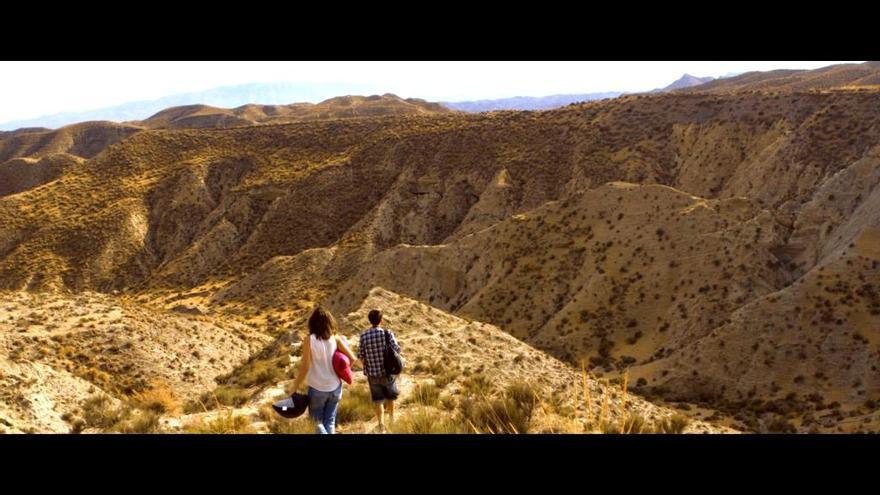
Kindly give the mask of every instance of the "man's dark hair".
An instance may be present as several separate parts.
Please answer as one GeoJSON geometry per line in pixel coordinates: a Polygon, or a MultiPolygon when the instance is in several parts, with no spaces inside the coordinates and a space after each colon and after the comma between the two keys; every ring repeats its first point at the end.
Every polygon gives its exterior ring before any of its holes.
{"type": "Polygon", "coordinates": [[[369,320],[372,325],[377,326],[381,323],[382,319],[382,314],[380,310],[374,309],[369,312],[368,317],[369,320]]]}

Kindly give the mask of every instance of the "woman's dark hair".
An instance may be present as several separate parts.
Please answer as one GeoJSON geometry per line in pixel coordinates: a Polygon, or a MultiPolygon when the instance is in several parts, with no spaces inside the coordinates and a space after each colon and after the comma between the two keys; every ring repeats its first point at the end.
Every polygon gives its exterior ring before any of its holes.
{"type": "Polygon", "coordinates": [[[323,340],[329,340],[337,331],[337,325],[335,319],[331,313],[322,307],[317,306],[308,320],[309,333],[315,335],[323,340]]]}

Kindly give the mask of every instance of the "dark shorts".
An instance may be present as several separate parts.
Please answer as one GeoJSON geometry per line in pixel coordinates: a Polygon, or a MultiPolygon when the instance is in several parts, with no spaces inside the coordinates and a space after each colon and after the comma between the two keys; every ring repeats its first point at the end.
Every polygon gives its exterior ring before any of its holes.
{"type": "Polygon", "coordinates": [[[387,400],[396,400],[399,395],[395,376],[390,377],[368,377],[369,384],[372,400],[375,404],[387,400]]]}

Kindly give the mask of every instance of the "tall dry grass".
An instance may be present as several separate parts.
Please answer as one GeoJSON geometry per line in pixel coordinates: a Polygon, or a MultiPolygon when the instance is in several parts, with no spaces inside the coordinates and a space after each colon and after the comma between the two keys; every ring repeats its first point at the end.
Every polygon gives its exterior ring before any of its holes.
{"type": "Polygon", "coordinates": [[[173,414],[179,411],[180,404],[171,388],[163,380],[156,380],[151,383],[149,388],[141,392],[135,394],[132,399],[133,403],[137,408],[157,414],[173,414]]]}

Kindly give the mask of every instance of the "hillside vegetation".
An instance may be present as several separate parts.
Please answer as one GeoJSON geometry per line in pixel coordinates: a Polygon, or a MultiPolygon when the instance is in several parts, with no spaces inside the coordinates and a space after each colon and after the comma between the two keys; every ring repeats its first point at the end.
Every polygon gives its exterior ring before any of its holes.
{"type": "MultiPolygon", "coordinates": [[[[22,362],[50,367],[81,389],[84,380],[121,399],[149,389],[150,379],[159,378],[196,414],[217,414],[216,408],[258,407],[265,391],[284,387],[289,346],[302,336],[305,318],[317,302],[329,305],[339,316],[366,310],[368,304],[403,305],[441,328],[406,327],[420,343],[412,358],[432,359],[483,333],[498,354],[499,386],[526,377],[550,380],[541,397],[576,384],[582,365],[595,381],[628,380],[628,390],[653,403],[657,420],[679,404],[722,425],[748,431],[877,431],[880,373],[880,92],[871,88],[871,63],[788,75],[785,85],[765,84],[777,75],[743,75],[667,93],[626,96],[541,112],[437,113],[431,104],[392,97],[330,99],[331,118],[315,106],[295,123],[276,123],[283,112],[255,106],[220,112],[205,107],[171,109],[133,127],[122,126],[95,141],[63,129],[74,140],[63,145],[48,131],[1,136],[0,195],[0,286],[10,319],[2,333],[7,358],[23,377],[22,362]],[[120,320],[77,331],[62,309],[44,317],[56,331],[20,315],[87,293],[120,320]],[[137,331],[131,352],[72,359],[50,342],[57,332],[76,349],[119,345],[119,325],[137,331]],[[526,346],[552,360],[552,372],[511,361],[526,346]],[[406,111],[359,112],[376,100],[406,111]],[[90,366],[119,378],[105,381],[87,374],[90,366]],[[189,368],[195,381],[188,384],[178,373],[189,368]],[[743,84],[740,89],[721,92],[719,84],[743,84]]],[[[442,373],[410,377],[413,388],[442,373]]],[[[458,405],[448,410],[449,422],[460,418],[458,405]]]]}

